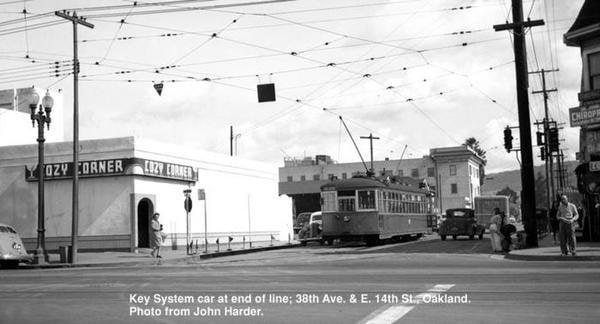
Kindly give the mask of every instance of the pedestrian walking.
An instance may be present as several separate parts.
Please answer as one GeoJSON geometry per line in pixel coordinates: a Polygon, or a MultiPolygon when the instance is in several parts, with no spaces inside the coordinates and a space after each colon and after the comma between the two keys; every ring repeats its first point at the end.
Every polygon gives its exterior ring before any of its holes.
{"type": "Polygon", "coordinates": [[[578,220],[579,216],[576,206],[568,201],[568,197],[563,194],[561,197],[561,202],[558,207],[557,212],[557,218],[559,222],[559,235],[561,251],[561,255],[566,256],[570,251],[572,255],[576,255],[576,241],[574,227],[574,223],[578,220]]]}
{"type": "Polygon", "coordinates": [[[160,248],[162,244],[162,226],[158,221],[160,214],[158,213],[154,213],[151,225],[151,230],[150,243],[152,248],[151,257],[161,258],[160,252],[160,248]]]}
{"type": "Polygon", "coordinates": [[[493,213],[494,214],[491,218],[489,227],[490,235],[490,240],[493,252],[501,252],[502,248],[501,243],[503,238],[500,232],[502,225],[502,217],[500,213],[500,208],[494,208],[493,213]]]}

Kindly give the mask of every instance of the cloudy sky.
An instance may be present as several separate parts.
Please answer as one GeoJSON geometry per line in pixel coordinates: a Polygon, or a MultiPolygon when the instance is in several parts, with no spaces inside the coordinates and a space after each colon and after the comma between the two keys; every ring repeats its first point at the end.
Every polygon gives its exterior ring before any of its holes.
{"type": "MultiPolygon", "coordinates": [[[[79,27],[80,85],[80,138],[85,139],[134,135],[229,155],[229,125],[239,137],[237,143],[238,156],[282,165],[283,158],[325,154],[342,163],[360,160],[338,117],[342,115],[365,157],[368,153],[368,141],[358,139],[371,133],[381,138],[374,143],[374,159],[399,158],[415,158],[429,153],[429,148],[460,145],[469,137],[476,137],[487,152],[488,172],[519,168],[515,154],[507,154],[503,147],[503,127],[518,125],[511,33],[494,31],[492,25],[511,20],[509,0],[297,0],[293,1],[263,0],[167,1],[157,2],[135,1],[22,1],[0,0],[0,89],[32,86],[63,90],[67,114],[72,106],[73,84],[67,63],[60,63],[59,77],[50,76],[55,61],[66,62],[72,58],[72,25],[52,13],[56,10],[74,9],[96,28],[79,27]],[[256,85],[274,82],[278,98],[275,102],[257,103],[256,85]],[[162,96],[157,95],[153,85],[163,82],[162,96]]],[[[550,117],[564,124],[563,147],[571,160],[578,150],[578,128],[568,127],[568,108],[576,106],[581,74],[581,61],[578,48],[565,47],[561,38],[571,25],[584,1],[537,0],[524,2],[525,17],[545,20],[546,26],[533,28],[527,35],[529,70],[561,69],[547,75],[547,87],[559,89],[549,97],[550,117]]],[[[530,95],[532,121],[543,118],[544,110],[542,95],[530,95]]],[[[542,89],[539,75],[530,75],[530,91],[542,89]]]]}

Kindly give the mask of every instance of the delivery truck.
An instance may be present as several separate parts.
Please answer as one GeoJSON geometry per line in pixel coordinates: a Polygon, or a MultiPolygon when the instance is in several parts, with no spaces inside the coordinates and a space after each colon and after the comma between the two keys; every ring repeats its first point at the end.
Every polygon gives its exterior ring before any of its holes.
{"type": "Polygon", "coordinates": [[[510,216],[509,197],[507,196],[479,196],[474,198],[474,204],[475,216],[477,219],[477,223],[483,225],[487,228],[488,227],[495,208],[499,208],[500,211],[505,213],[508,220],[510,216]]]}

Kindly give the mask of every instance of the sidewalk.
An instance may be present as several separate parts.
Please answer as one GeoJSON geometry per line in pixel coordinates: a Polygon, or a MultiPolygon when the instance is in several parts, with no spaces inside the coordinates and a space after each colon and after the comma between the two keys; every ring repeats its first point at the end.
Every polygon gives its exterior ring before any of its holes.
{"type": "Polygon", "coordinates": [[[197,260],[271,250],[290,248],[300,246],[298,242],[293,241],[290,243],[286,242],[274,241],[272,245],[270,241],[253,242],[251,249],[247,242],[244,247],[242,244],[231,245],[231,250],[227,250],[227,244],[221,244],[218,253],[216,244],[209,244],[208,249],[208,253],[204,253],[204,247],[200,246],[197,252],[194,246],[193,254],[187,255],[186,250],[183,246],[174,251],[170,246],[161,247],[161,259],[150,257],[151,249],[141,248],[138,253],[130,252],[78,252],[78,259],[76,264],[64,263],[60,263],[60,254],[49,254],[49,263],[40,265],[32,264],[21,264],[19,268],[30,269],[65,268],[78,267],[108,267],[127,266],[148,265],[171,264],[188,260],[197,260]]]}
{"type": "Polygon", "coordinates": [[[556,244],[553,242],[552,233],[538,239],[538,248],[523,249],[510,251],[505,257],[506,259],[533,261],[600,261],[600,242],[584,242],[578,241],[576,247],[577,256],[570,255],[566,256],[561,256],[560,244],[558,238],[558,234],[556,244]]]}

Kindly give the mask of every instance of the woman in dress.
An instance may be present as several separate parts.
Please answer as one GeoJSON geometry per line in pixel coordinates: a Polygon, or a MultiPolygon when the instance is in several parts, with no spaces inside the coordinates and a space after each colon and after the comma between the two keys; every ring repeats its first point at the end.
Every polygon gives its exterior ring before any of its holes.
{"type": "Polygon", "coordinates": [[[161,233],[162,227],[158,220],[160,215],[159,213],[154,213],[151,225],[151,229],[150,244],[153,250],[152,249],[151,255],[152,257],[161,258],[160,253],[160,249],[162,242],[162,237],[161,233]]]}

